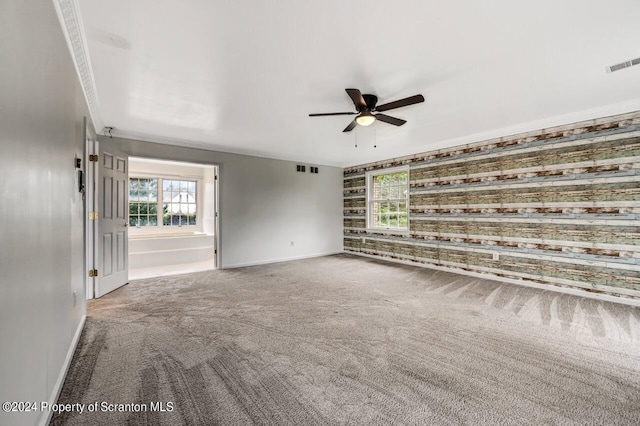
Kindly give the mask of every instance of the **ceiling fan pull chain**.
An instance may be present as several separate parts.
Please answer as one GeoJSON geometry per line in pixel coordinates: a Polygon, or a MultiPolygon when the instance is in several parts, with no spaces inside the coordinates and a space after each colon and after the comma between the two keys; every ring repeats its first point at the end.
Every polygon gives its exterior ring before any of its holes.
{"type": "Polygon", "coordinates": [[[377,130],[374,130],[374,146],[372,147],[377,148],[377,130]]]}
{"type": "Polygon", "coordinates": [[[358,130],[356,127],[355,138],[355,148],[359,147],[358,146],[358,130]]]}

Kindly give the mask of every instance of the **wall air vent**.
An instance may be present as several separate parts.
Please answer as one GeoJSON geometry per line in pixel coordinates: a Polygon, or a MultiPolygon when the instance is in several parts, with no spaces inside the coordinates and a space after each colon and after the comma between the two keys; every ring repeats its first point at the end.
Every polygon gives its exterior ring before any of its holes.
{"type": "Polygon", "coordinates": [[[636,59],[632,59],[616,64],[606,67],[607,72],[609,73],[621,70],[632,66],[639,65],[640,63],[640,58],[634,58],[636,59]]]}
{"type": "Polygon", "coordinates": [[[302,173],[306,172],[306,166],[304,165],[296,165],[296,171],[298,172],[302,172],[302,173]]]}
{"type": "Polygon", "coordinates": [[[317,174],[318,174],[318,167],[310,166],[310,173],[317,174]]]}

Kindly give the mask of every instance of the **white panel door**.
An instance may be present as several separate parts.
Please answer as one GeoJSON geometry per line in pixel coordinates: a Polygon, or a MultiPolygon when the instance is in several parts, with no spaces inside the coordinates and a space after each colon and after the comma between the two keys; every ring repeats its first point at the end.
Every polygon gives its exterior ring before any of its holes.
{"type": "Polygon", "coordinates": [[[95,292],[95,297],[100,297],[128,283],[128,155],[105,147],[106,143],[101,143],[99,152],[98,189],[97,199],[98,203],[98,257],[97,261],[98,277],[95,292]]]}

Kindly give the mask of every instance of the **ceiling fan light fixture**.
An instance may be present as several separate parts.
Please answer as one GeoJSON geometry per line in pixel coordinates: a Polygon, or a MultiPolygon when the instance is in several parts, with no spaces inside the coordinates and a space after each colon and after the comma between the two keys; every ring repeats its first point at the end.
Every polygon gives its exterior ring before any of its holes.
{"type": "Polygon", "coordinates": [[[376,121],[376,117],[370,113],[368,112],[364,112],[361,114],[355,119],[358,124],[362,126],[368,126],[372,124],[376,121]]]}

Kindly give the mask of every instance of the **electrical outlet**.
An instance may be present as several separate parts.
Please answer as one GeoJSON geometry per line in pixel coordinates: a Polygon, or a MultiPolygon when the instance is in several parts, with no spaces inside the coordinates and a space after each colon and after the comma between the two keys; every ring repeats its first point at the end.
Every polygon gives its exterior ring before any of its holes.
{"type": "Polygon", "coordinates": [[[499,253],[497,252],[493,252],[493,259],[494,261],[498,261],[500,260],[499,255],[499,253]]]}

